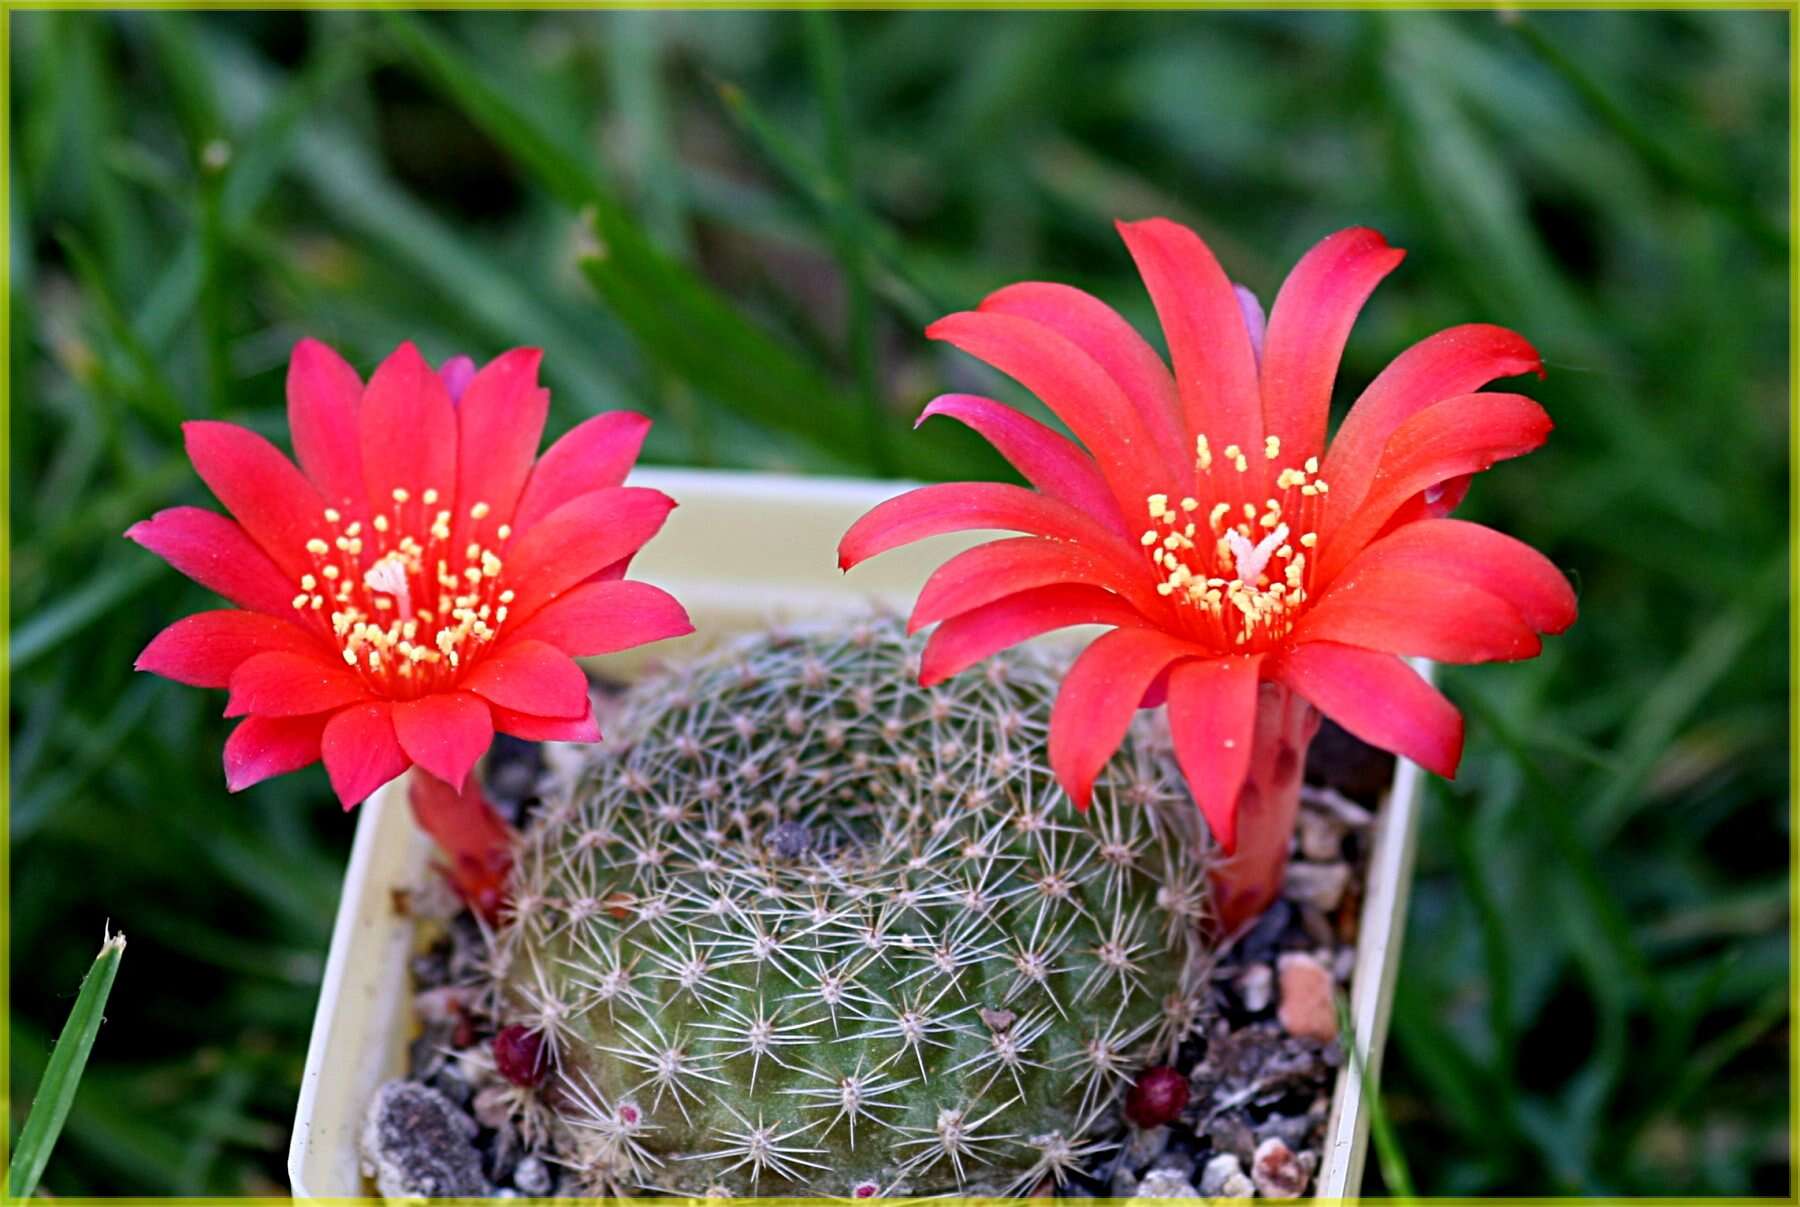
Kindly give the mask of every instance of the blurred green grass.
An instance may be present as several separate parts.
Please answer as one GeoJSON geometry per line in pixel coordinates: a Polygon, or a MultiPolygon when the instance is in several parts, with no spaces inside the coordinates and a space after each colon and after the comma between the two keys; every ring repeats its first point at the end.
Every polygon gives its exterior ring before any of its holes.
{"type": "Polygon", "coordinates": [[[284,356],[302,333],[328,339],[364,368],[405,337],[435,356],[542,344],[558,430],[597,410],[628,405],[654,414],[653,461],[951,477],[994,470],[966,433],[905,430],[931,393],[995,382],[921,338],[924,322],[1024,276],[1075,281],[1151,321],[1110,220],[1159,212],[1191,222],[1266,301],[1291,261],[1326,230],[1366,222],[1412,252],[1358,324],[1342,373],[1345,402],[1402,346],[1438,327],[1477,318],[1518,328],[1544,350],[1551,376],[1536,392],[1560,424],[1547,450],[1483,478],[1466,510],[1537,543],[1576,578],[1583,620],[1535,663],[1444,672],[1471,725],[1463,775],[1431,795],[1383,1088],[1389,1116],[1422,1193],[1788,1194],[1788,445],[1787,22],[1784,13],[922,13],[11,14],[11,1083],[15,1103],[34,1085],[102,920],[126,927],[137,944],[45,1187],[66,1194],[275,1193],[349,830],[315,771],[227,797],[220,778],[218,698],[133,675],[130,660],[156,628],[204,598],[118,535],[157,506],[208,501],[180,455],[179,421],[221,415],[279,434],[284,356]]]}

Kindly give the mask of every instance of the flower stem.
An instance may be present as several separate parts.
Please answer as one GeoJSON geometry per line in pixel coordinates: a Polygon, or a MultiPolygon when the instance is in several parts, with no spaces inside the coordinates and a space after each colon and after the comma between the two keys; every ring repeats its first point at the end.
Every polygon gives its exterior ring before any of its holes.
{"type": "Polygon", "coordinates": [[[1320,724],[1320,713],[1305,700],[1279,683],[1261,683],[1250,770],[1238,801],[1237,851],[1212,868],[1211,882],[1222,935],[1229,938],[1240,934],[1281,894],[1297,812],[1307,749],[1320,724]]]}
{"type": "Polygon", "coordinates": [[[435,842],[448,861],[438,867],[469,906],[488,921],[494,920],[504,897],[511,866],[512,831],[487,800],[475,775],[471,774],[461,791],[420,769],[415,769],[409,785],[409,801],[416,822],[435,842]]]}

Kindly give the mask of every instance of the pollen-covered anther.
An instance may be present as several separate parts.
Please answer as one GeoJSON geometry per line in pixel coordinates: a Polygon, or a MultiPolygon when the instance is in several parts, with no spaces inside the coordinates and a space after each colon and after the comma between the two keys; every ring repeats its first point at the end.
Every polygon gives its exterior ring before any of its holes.
{"type": "Polygon", "coordinates": [[[511,590],[497,592],[505,565],[497,554],[473,541],[458,555],[451,549],[453,509],[438,506],[441,492],[428,486],[418,493],[419,507],[407,508],[414,496],[404,487],[392,489],[393,511],[355,520],[336,507],[323,509],[328,534],[309,538],[304,546],[314,564],[298,578],[295,610],[317,610],[326,618],[345,664],[356,669],[380,694],[403,699],[447,689],[478,652],[494,642],[506,618],[511,590]]]}
{"type": "MultiPolygon", "coordinates": [[[[1279,470],[1272,493],[1256,498],[1229,497],[1237,491],[1232,479],[1211,478],[1211,445],[1203,434],[1196,438],[1196,475],[1204,489],[1170,504],[1171,494],[1159,492],[1145,497],[1151,523],[1138,538],[1156,571],[1158,595],[1182,607],[1186,623],[1198,640],[1222,650],[1265,649],[1291,632],[1308,597],[1305,556],[1296,549],[1315,549],[1326,483],[1318,478],[1318,457],[1279,470]],[[1209,537],[1199,539],[1198,516],[1204,506],[1209,537]],[[1204,493],[1211,493],[1212,501],[1202,504],[1204,493]]],[[[1247,457],[1234,443],[1221,453],[1240,473],[1247,470],[1247,457]]],[[[1268,461],[1281,455],[1281,438],[1269,436],[1261,446],[1268,461]]]]}

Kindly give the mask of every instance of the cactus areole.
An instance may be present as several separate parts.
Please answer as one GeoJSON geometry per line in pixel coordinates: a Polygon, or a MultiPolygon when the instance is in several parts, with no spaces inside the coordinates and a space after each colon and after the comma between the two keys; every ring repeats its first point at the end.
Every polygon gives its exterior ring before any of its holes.
{"type": "Polygon", "coordinates": [[[666,1192],[771,1196],[1018,1193],[1061,1182],[1112,1146],[1097,1131],[1143,1068],[1165,1062],[1199,1018],[1209,957],[1204,835],[1171,762],[1142,730],[1128,737],[1082,814],[1070,809],[1043,757],[1055,669],[1019,652],[934,689],[917,685],[918,647],[893,620],[754,638],[634,686],[608,742],[562,785],[521,840],[512,905],[496,935],[492,965],[501,1022],[541,1035],[550,1073],[541,1094],[582,1193],[666,1192]]]}

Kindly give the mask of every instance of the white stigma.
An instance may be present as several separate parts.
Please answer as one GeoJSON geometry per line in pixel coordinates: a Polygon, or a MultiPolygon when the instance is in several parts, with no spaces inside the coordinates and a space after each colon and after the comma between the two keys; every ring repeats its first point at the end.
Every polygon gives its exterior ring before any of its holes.
{"type": "Polygon", "coordinates": [[[1233,555],[1238,580],[1248,587],[1255,588],[1270,559],[1286,540],[1289,533],[1289,525],[1282,523],[1253,547],[1247,537],[1234,529],[1230,530],[1224,535],[1233,555]]]}
{"type": "Polygon", "coordinates": [[[394,597],[399,608],[402,619],[410,620],[413,616],[407,575],[402,558],[390,554],[377,562],[364,573],[363,582],[371,590],[384,593],[394,597]]]}

